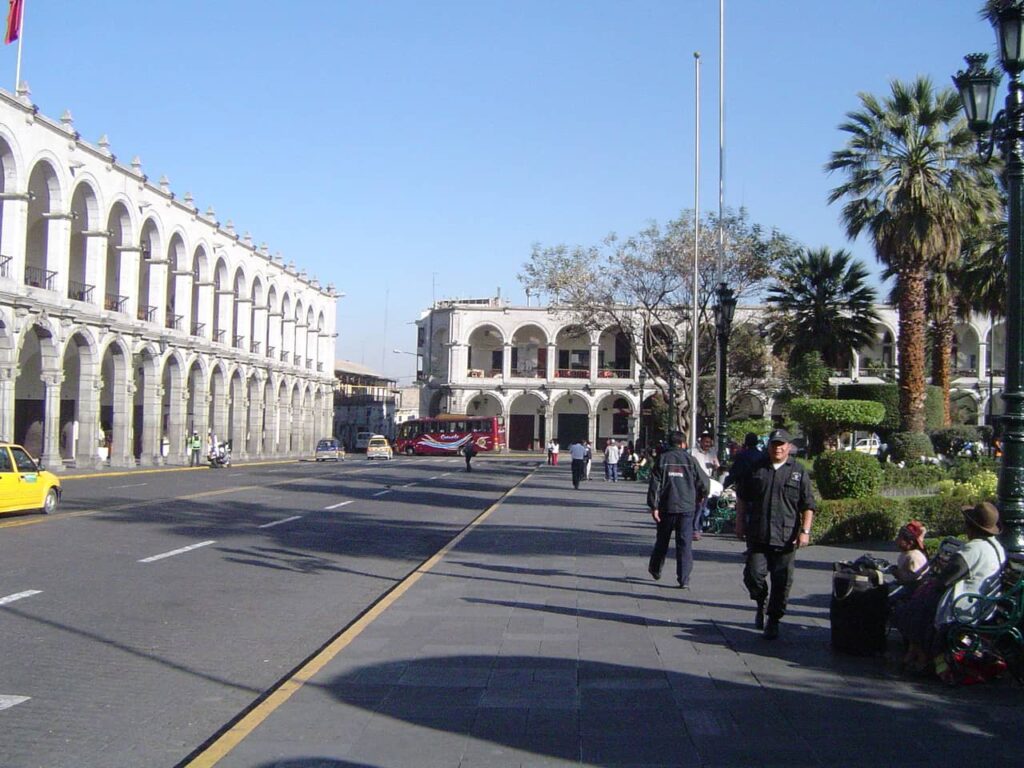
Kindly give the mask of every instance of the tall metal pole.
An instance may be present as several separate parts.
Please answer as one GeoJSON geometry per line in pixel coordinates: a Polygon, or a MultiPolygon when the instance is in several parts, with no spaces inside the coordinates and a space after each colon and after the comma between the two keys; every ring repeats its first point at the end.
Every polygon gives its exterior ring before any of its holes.
{"type": "Polygon", "coordinates": [[[1024,552],[1024,399],[1022,369],[1024,350],[1022,332],[1022,308],[1024,301],[1022,290],[1022,209],[1024,205],[1024,160],[1021,143],[1024,138],[1024,89],[1017,73],[1011,72],[1005,107],[1007,124],[1003,148],[1008,186],[1009,227],[1008,231],[1009,249],[1007,264],[1007,338],[1004,392],[1005,414],[1002,419],[1003,429],[1003,460],[999,477],[1000,514],[1004,525],[1003,542],[1011,552],[1024,552]]]}
{"type": "Polygon", "coordinates": [[[691,376],[691,399],[690,429],[691,437],[690,446],[694,448],[697,444],[698,432],[697,418],[698,408],[698,365],[699,319],[698,313],[699,265],[700,205],[699,201],[700,163],[700,52],[695,52],[695,168],[694,191],[694,236],[691,323],[692,333],[691,376]]]}
{"type": "MultiPolygon", "coordinates": [[[[719,82],[719,198],[718,221],[717,282],[719,286],[725,286],[725,243],[724,220],[724,176],[725,154],[725,89],[724,48],[725,0],[720,0],[719,25],[720,29],[719,82]]],[[[716,360],[717,371],[716,408],[718,455],[719,463],[723,466],[728,460],[727,431],[725,421],[727,398],[727,354],[728,332],[723,340],[721,333],[716,333],[718,352],[716,360]]]]}

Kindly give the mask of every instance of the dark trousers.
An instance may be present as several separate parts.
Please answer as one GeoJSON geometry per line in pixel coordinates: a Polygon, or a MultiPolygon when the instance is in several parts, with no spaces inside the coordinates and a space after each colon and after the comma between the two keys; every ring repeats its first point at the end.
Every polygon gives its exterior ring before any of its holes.
{"type": "Polygon", "coordinates": [[[465,455],[466,470],[467,472],[471,472],[471,465],[472,455],[465,455]]]}
{"type": "Polygon", "coordinates": [[[784,616],[795,569],[795,549],[757,545],[751,545],[747,552],[743,580],[751,598],[762,605],[767,600],[767,614],[770,619],[779,620],[784,616]],[[770,591],[768,583],[770,577],[770,591]]]}
{"type": "Polygon", "coordinates": [[[572,459],[571,464],[572,481],[574,488],[578,489],[579,485],[585,474],[586,462],[584,459],[572,459]]]}
{"type": "Polygon", "coordinates": [[[650,557],[649,568],[651,572],[660,574],[667,554],[671,536],[675,533],[675,546],[677,581],[682,585],[688,585],[693,565],[692,541],[694,513],[684,514],[661,513],[661,519],[657,524],[657,533],[655,545],[650,557]]]}

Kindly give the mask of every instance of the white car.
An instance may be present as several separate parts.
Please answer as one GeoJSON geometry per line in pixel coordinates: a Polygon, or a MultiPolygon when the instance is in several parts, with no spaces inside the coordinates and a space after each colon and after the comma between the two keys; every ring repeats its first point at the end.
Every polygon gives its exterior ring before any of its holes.
{"type": "Polygon", "coordinates": [[[876,435],[868,438],[862,438],[857,440],[852,449],[854,451],[871,455],[878,455],[881,446],[880,441],[876,435]]]}

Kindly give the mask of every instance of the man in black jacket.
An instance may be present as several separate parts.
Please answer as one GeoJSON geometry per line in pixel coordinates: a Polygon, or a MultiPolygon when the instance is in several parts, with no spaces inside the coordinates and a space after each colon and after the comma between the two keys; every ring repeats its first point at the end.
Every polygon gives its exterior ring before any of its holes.
{"type": "Polygon", "coordinates": [[[649,561],[649,572],[656,580],[660,578],[670,539],[674,531],[675,537],[677,581],[680,588],[687,589],[693,564],[692,547],[693,524],[699,504],[707,496],[709,488],[706,476],[691,455],[683,449],[684,438],[681,432],[675,431],[670,434],[670,447],[657,458],[652,471],[648,489],[647,504],[657,525],[656,542],[649,561]]]}
{"type": "Polygon", "coordinates": [[[770,434],[767,452],[738,483],[737,494],[736,536],[747,541],[746,563],[743,578],[751,599],[757,603],[755,626],[764,631],[764,637],[770,639],[778,638],[780,621],[784,614],[793,578],[796,549],[808,545],[816,505],[808,473],[790,456],[791,438],[785,429],[777,429],[770,434]],[[768,621],[765,625],[766,600],[768,621]],[[770,595],[767,581],[770,574],[770,595]]]}

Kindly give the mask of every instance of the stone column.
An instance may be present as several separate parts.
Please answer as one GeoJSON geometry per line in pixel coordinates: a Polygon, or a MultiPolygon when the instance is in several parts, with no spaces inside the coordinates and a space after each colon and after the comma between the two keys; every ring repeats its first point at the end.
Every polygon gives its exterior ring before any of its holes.
{"type": "Polygon", "coordinates": [[[596,383],[598,373],[599,345],[596,343],[591,343],[590,347],[589,364],[589,378],[592,383],[596,383]]]}
{"type": "MultiPolygon", "coordinates": [[[[110,457],[110,465],[116,467],[128,467],[136,464],[132,451],[132,418],[135,388],[135,384],[125,378],[119,378],[115,375],[113,386],[113,408],[112,441],[110,457]]],[[[132,369],[132,362],[129,356],[125,377],[131,375],[132,369]]]]}
{"type": "Polygon", "coordinates": [[[857,350],[852,351],[851,368],[851,377],[854,382],[858,381],[860,377],[860,356],[857,350]]]}
{"type": "Polygon", "coordinates": [[[163,388],[158,384],[154,364],[152,374],[145,376],[145,382],[143,390],[143,421],[142,448],[139,460],[141,466],[163,464],[161,445],[162,435],[161,420],[161,401],[163,388]]]}
{"type": "Polygon", "coordinates": [[[275,456],[277,452],[277,431],[276,427],[278,415],[278,407],[277,398],[274,389],[271,388],[269,397],[261,396],[264,400],[263,406],[264,410],[262,437],[262,447],[261,454],[275,456]]]}
{"type": "Polygon", "coordinates": [[[191,435],[186,420],[187,394],[181,384],[171,381],[171,387],[168,399],[168,436],[170,444],[167,463],[180,463],[183,459],[188,460],[188,439],[191,435]]]}
{"type": "Polygon", "coordinates": [[[557,363],[557,346],[553,343],[549,343],[547,346],[547,355],[545,377],[546,381],[550,383],[554,381],[557,363]]]}
{"type": "Polygon", "coordinates": [[[16,366],[12,364],[5,364],[0,367],[0,441],[8,442],[13,441],[14,433],[15,376],[16,366]]]}
{"type": "Polygon", "coordinates": [[[250,391],[249,401],[250,405],[248,429],[249,437],[247,441],[247,453],[258,457],[263,454],[262,426],[265,410],[263,399],[264,388],[262,382],[257,382],[255,392],[250,391]]]}
{"type": "Polygon", "coordinates": [[[61,387],[63,380],[63,372],[44,372],[42,376],[45,392],[45,413],[43,447],[42,458],[46,466],[50,468],[59,469],[62,465],[59,447],[60,403],[61,387]]]}
{"type": "Polygon", "coordinates": [[[503,346],[502,369],[502,378],[507,382],[512,376],[511,364],[512,354],[511,354],[513,346],[511,342],[505,342],[503,346]]]}
{"type": "Polygon", "coordinates": [[[69,264],[71,232],[70,221],[66,218],[53,218],[48,223],[48,233],[46,263],[46,269],[51,270],[57,273],[54,279],[53,290],[63,297],[67,297],[70,264],[69,264]]]}
{"type": "Polygon", "coordinates": [[[977,378],[980,380],[988,377],[988,353],[989,346],[988,342],[982,341],[979,345],[979,357],[977,369],[977,378]]]}
{"type": "Polygon", "coordinates": [[[76,467],[94,467],[96,462],[98,442],[99,404],[99,391],[96,386],[97,376],[91,371],[82,370],[79,384],[77,402],[78,440],[75,449],[76,467]]]}
{"type": "MultiPolygon", "coordinates": [[[[12,257],[12,261],[6,265],[8,277],[21,284],[24,280],[24,273],[26,261],[28,200],[7,200],[0,202],[2,208],[4,225],[0,234],[0,254],[12,257]]],[[[13,420],[11,426],[11,436],[13,439],[13,420]]]]}

